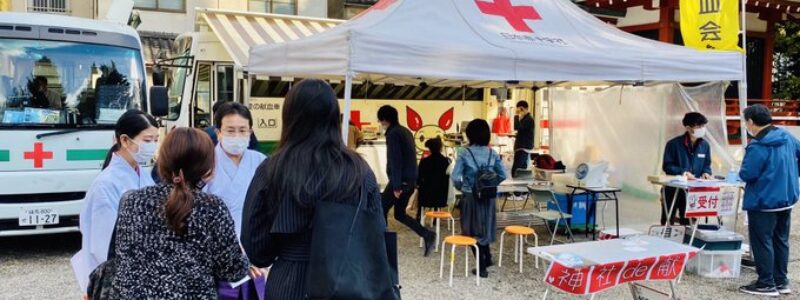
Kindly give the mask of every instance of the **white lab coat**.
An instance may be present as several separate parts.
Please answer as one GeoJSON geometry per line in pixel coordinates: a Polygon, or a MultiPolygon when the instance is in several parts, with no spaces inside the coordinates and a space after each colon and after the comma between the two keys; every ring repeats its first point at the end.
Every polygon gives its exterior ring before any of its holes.
{"type": "Polygon", "coordinates": [[[114,154],[107,168],[102,171],[95,179],[89,189],[84,200],[80,217],[80,229],[82,236],[82,249],[72,257],[71,262],[78,282],[82,292],[86,293],[90,273],[100,264],[106,261],[111,237],[117,218],[120,200],[123,194],[128,191],[154,185],[150,172],[135,169],[123,158],[114,154]]]}
{"type": "Polygon", "coordinates": [[[258,167],[267,157],[259,152],[251,150],[245,150],[238,166],[228,156],[224,151],[219,143],[215,149],[216,166],[213,179],[205,186],[204,191],[218,196],[222,199],[230,212],[235,224],[235,230],[237,237],[241,237],[242,219],[244,203],[247,191],[258,167]]]}

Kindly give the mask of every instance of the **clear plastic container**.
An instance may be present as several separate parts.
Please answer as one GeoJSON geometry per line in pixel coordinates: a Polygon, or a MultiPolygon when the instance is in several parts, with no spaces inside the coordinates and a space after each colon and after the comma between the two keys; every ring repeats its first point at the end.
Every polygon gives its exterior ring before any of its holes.
{"type": "Polygon", "coordinates": [[[686,267],[686,272],[697,274],[702,277],[713,278],[738,278],[741,270],[741,259],[743,252],[742,250],[735,250],[731,251],[700,251],[696,257],[689,261],[686,267]]]}

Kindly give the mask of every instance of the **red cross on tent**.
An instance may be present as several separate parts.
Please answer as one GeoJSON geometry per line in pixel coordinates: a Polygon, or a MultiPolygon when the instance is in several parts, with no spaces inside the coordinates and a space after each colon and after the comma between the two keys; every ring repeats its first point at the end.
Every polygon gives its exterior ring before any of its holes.
{"type": "Polygon", "coordinates": [[[382,0],[377,3],[373,5],[368,9],[351,18],[351,20],[353,20],[357,19],[370,12],[377,10],[384,10],[396,3],[397,0],[382,0]]]}
{"type": "Polygon", "coordinates": [[[43,147],[43,143],[37,141],[34,145],[34,150],[31,152],[24,152],[24,159],[29,160],[33,160],[34,164],[34,168],[43,168],[43,164],[44,160],[48,160],[53,158],[53,151],[44,151],[43,147]]]}
{"type": "Polygon", "coordinates": [[[381,10],[386,8],[390,6],[396,2],[398,0],[382,0],[372,6],[371,9],[381,10]]]}
{"type": "Polygon", "coordinates": [[[533,30],[526,24],[525,20],[541,20],[542,18],[533,6],[515,6],[510,3],[510,0],[491,0],[494,2],[487,2],[479,0],[475,0],[475,2],[481,12],[485,14],[500,16],[506,19],[506,20],[516,31],[533,33],[533,30]]]}

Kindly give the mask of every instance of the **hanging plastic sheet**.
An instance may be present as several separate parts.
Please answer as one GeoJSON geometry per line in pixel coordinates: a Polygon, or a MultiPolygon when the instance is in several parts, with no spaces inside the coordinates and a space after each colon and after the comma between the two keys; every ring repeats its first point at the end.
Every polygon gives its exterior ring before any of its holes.
{"type": "Polygon", "coordinates": [[[604,160],[610,162],[611,184],[621,187],[627,192],[643,198],[655,198],[659,194],[647,180],[647,176],[663,174],[661,166],[665,144],[668,140],[685,132],[681,121],[686,112],[699,111],[709,118],[707,139],[712,147],[712,164],[715,174],[724,174],[734,164],[728,149],[725,128],[723,99],[726,82],[714,82],[692,87],[685,87],[675,83],[655,83],[643,86],[622,85],[602,87],[549,87],[543,94],[552,106],[551,122],[553,135],[551,149],[553,154],[573,169],[580,163],[591,161],[604,160]]]}

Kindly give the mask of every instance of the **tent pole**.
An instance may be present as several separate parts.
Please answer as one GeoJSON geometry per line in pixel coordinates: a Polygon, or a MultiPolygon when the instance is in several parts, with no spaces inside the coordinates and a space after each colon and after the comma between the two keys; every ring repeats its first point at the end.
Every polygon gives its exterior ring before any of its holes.
{"type": "Polygon", "coordinates": [[[342,124],[341,128],[342,132],[342,137],[344,142],[347,143],[348,140],[349,126],[351,110],[352,83],[353,75],[351,72],[347,72],[346,76],[345,85],[345,95],[344,93],[345,101],[345,105],[342,120],[342,124]]]}
{"type": "Polygon", "coordinates": [[[743,50],[742,61],[742,79],[739,80],[738,88],[739,102],[740,130],[742,147],[746,147],[748,142],[744,116],[744,111],[747,105],[747,88],[748,90],[747,81],[747,41],[746,34],[747,30],[746,23],[746,0],[740,0],[741,10],[741,21],[742,31],[741,29],[743,50]]]}
{"type": "Polygon", "coordinates": [[[243,104],[248,107],[249,107],[250,103],[250,98],[251,94],[250,92],[252,89],[253,79],[255,75],[249,74],[245,72],[245,77],[246,79],[244,83],[245,85],[242,92],[244,93],[243,96],[244,102],[243,104]]]}

